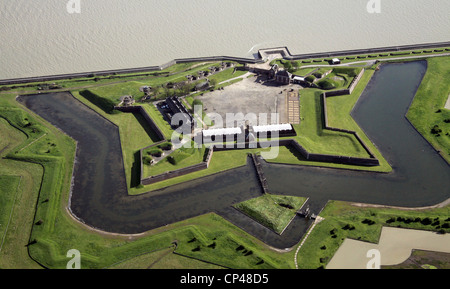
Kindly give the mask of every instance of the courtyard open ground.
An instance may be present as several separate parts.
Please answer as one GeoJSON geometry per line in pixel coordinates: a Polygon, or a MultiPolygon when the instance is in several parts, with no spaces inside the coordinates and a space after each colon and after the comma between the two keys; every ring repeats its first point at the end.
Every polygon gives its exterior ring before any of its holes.
{"type": "MultiPolygon", "coordinates": [[[[243,115],[252,114],[259,116],[259,114],[267,114],[267,119],[269,123],[272,121],[271,116],[272,113],[278,113],[279,118],[275,123],[287,123],[288,121],[286,98],[286,90],[292,90],[294,86],[280,86],[269,81],[261,77],[248,77],[239,82],[227,87],[222,90],[217,90],[210,92],[198,97],[203,103],[207,114],[216,113],[220,115],[225,122],[224,127],[229,121],[226,117],[227,113],[237,114],[242,113],[243,115]]],[[[234,127],[233,123],[230,123],[230,127],[234,127]]],[[[297,90],[300,86],[295,86],[297,90]]],[[[257,124],[261,124],[260,119],[257,124]]]]}

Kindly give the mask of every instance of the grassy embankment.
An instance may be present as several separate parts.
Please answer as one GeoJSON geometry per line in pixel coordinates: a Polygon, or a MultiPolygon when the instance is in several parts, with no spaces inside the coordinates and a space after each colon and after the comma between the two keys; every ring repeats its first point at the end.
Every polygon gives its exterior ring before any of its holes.
{"type": "Polygon", "coordinates": [[[306,198],[301,197],[285,196],[268,194],[264,194],[263,196],[246,201],[233,206],[268,228],[279,234],[281,234],[296,214],[298,210],[302,207],[306,200],[306,198]]]}
{"type": "Polygon", "coordinates": [[[444,108],[446,102],[450,94],[450,57],[444,58],[438,58],[428,59],[428,67],[427,72],[421,85],[407,114],[408,118],[416,128],[440,153],[450,164],[450,111],[444,108]],[[437,129],[433,131],[436,126],[437,129]]]}
{"type": "MultiPolygon", "coordinates": [[[[61,209],[64,203],[60,192],[64,189],[69,191],[73,158],[75,153],[75,147],[73,141],[68,137],[58,132],[56,128],[45,124],[39,119],[32,117],[19,106],[15,101],[14,95],[6,95],[0,101],[0,116],[9,122],[2,121],[2,135],[8,144],[2,154],[0,170],[0,175],[13,175],[21,178],[18,190],[7,192],[16,195],[13,205],[11,219],[2,250],[1,266],[7,268],[34,268],[39,267],[29,259],[27,249],[35,244],[37,236],[43,231],[52,230],[53,226],[57,220],[56,210],[61,209]]],[[[1,207],[8,211],[8,207],[1,207]]]]}
{"type": "Polygon", "coordinates": [[[310,269],[314,268],[325,267],[345,239],[348,238],[373,243],[378,243],[382,227],[387,226],[421,230],[436,231],[450,233],[450,207],[422,210],[405,210],[389,208],[367,208],[355,206],[347,202],[330,201],[320,214],[325,220],[318,224],[312,232],[300,250],[297,261],[300,268],[306,268],[310,269]]]}

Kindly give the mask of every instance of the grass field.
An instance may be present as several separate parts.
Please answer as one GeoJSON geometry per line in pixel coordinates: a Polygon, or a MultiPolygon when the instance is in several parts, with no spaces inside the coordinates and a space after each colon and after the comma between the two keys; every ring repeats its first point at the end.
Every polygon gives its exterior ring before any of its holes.
{"type": "Polygon", "coordinates": [[[266,194],[265,194],[263,196],[240,203],[235,205],[235,207],[263,225],[279,234],[281,234],[296,214],[297,211],[302,207],[307,198],[266,194]]]}
{"type": "Polygon", "coordinates": [[[444,108],[446,102],[450,93],[450,62],[450,57],[428,59],[428,67],[427,72],[421,85],[408,112],[407,116],[416,128],[436,149],[440,151],[442,156],[450,163],[450,111],[444,108]],[[435,125],[443,132],[433,135],[432,130],[435,125]],[[447,119],[449,122],[445,122],[447,119]]]}

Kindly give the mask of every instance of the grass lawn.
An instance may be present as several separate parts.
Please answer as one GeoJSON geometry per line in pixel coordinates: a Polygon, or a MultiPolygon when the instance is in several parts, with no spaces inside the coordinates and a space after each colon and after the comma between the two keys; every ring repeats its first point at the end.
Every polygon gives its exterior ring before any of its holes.
{"type": "Polygon", "coordinates": [[[16,197],[19,187],[20,181],[20,177],[16,176],[0,176],[0,202],[2,205],[0,208],[0,255],[2,250],[3,241],[6,235],[10,220],[10,216],[12,215],[12,211],[16,197]]]}
{"type": "Polygon", "coordinates": [[[260,223],[279,234],[281,234],[296,214],[297,211],[302,207],[306,200],[306,198],[299,197],[264,194],[263,196],[246,201],[235,205],[235,207],[260,223]]]}
{"type": "Polygon", "coordinates": [[[293,71],[293,73],[294,75],[305,76],[315,71],[316,70],[318,69],[316,68],[300,68],[300,69],[293,71]]]}
{"type": "Polygon", "coordinates": [[[122,96],[129,95],[134,96],[135,99],[139,99],[144,96],[144,93],[139,91],[140,87],[147,85],[149,85],[145,82],[130,81],[124,83],[109,85],[102,86],[95,88],[91,88],[90,91],[95,94],[113,101],[117,104],[119,103],[122,96]]]}
{"type": "Polygon", "coordinates": [[[423,80],[408,112],[407,116],[416,128],[436,149],[440,151],[442,156],[450,163],[450,123],[446,123],[445,120],[450,120],[450,110],[446,110],[444,107],[450,93],[450,57],[441,57],[437,58],[432,58],[428,59],[428,67],[427,72],[423,80]],[[443,131],[439,134],[432,134],[432,127],[436,126],[443,131]]]}

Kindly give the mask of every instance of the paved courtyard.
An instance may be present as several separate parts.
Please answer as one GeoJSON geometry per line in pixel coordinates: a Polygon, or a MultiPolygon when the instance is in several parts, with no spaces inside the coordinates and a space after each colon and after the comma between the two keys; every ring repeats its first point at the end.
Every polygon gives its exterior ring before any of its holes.
{"type": "MultiPolygon", "coordinates": [[[[203,102],[207,114],[216,113],[220,115],[224,121],[224,125],[232,124],[232,119],[226,117],[227,113],[236,114],[241,113],[245,116],[249,114],[253,114],[257,116],[256,125],[264,124],[265,119],[269,125],[272,121],[271,113],[278,113],[278,119],[275,123],[289,123],[287,111],[288,110],[287,101],[287,93],[292,89],[297,90],[299,87],[295,85],[285,86],[280,86],[272,82],[264,82],[264,78],[250,77],[232,85],[225,87],[224,90],[217,90],[213,92],[207,92],[202,96],[197,97],[203,102]],[[267,118],[266,116],[259,114],[267,114],[267,118]]],[[[236,126],[235,122],[232,126],[236,126]]]]}

